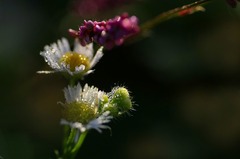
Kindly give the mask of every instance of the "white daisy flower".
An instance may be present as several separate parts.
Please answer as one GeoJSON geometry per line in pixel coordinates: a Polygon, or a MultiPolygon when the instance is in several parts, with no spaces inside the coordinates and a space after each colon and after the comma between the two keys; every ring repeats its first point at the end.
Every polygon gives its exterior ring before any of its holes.
{"type": "Polygon", "coordinates": [[[64,95],[66,99],[66,103],[61,103],[63,107],[62,108],[62,115],[63,119],[61,120],[61,124],[68,125],[69,125],[74,128],[76,128],[83,132],[89,129],[95,129],[99,132],[101,132],[101,129],[110,128],[107,126],[103,124],[110,122],[111,117],[109,111],[102,112],[102,109],[99,107],[102,107],[101,102],[105,99],[103,99],[106,94],[105,92],[97,90],[99,89],[95,87],[90,87],[86,84],[83,89],[79,83],[74,87],[68,86],[69,87],[64,89],[64,95]]]}
{"type": "Polygon", "coordinates": [[[45,73],[62,72],[66,72],[70,75],[72,76],[77,75],[81,77],[84,75],[91,73],[94,70],[91,70],[101,58],[103,55],[103,47],[100,47],[97,51],[95,55],[94,56],[93,44],[91,43],[85,46],[82,46],[77,38],[75,39],[74,46],[73,50],[70,49],[69,41],[65,38],[61,38],[63,39],[57,41],[57,43],[54,43],[50,45],[48,45],[44,47],[44,51],[40,52],[40,55],[44,57],[45,61],[47,62],[50,67],[54,69],[54,71],[38,71],[38,73],[45,73]]]}

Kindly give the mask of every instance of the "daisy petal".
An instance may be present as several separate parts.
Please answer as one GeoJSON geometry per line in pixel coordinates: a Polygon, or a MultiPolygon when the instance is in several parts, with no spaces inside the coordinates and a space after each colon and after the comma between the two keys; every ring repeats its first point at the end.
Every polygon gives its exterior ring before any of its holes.
{"type": "Polygon", "coordinates": [[[58,42],[58,47],[62,53],[66,53],[66,52],[70,51],[70,47],[68,42],[66,38],[61,38],[63,39],[59,40],[58,40],[57,44],[58,42]]]}
{"type": "Polygon", "coordinates": [[[74,44],[74,50],[72,51],[77,52],[86,56],[90,59],[92,59],[93,55],[93,44],[91,43],[85,46],[82,46],[77,38],[76,37],[74,44]]]}
{"type": "Polygon", "coordinates": [[[102,58],[103,54],[103,47],[100,47],[96,53],[90,64],[90,67],[94,67],[98,61],[102,58]]]}

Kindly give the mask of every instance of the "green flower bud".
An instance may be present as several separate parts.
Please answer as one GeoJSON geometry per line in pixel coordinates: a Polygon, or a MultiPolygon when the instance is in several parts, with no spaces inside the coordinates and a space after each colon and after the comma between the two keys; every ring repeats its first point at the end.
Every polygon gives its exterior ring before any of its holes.
{"type": "Polygon", "coordinates": [[[117,107],[114,105],[110,104],[106,104],[104,108],[104,111],[110,111],[111,116],[115,117],[119,115],[119,111],[117,107]]]}
{"type": "Polygon", "coordinates": [[[113,89],[111,98],[109,103],[111,104],[109,105],[113,105],[112,106],[117,108],[119,113],[118,113],[119,115],[130,110],[132,108],[132,104],[129,93],[127,89],[123,87],[120,87],[113,89]]]}
{"type": "Polygon", "coordinates": [[[105,106],[108,104],[109,100],[108,96],[105,94],[103,94],[103,95],[100,102],[99,103],[99,112],[105,111],[105,106]]]}

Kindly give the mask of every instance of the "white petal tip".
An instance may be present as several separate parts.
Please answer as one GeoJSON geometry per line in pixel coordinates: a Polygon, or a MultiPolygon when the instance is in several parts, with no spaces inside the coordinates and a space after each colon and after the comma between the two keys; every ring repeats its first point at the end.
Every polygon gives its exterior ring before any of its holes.
{"type": "Polygon", "coordinates": [[[37,71],[38,74],[49,74],[54,73],[54,71],[37,71]]]}

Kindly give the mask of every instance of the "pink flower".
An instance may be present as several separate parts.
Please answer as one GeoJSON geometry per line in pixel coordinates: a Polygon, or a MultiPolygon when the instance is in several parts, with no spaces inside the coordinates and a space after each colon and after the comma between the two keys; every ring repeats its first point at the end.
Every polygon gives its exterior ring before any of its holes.
{"type": "Polygon", "coordinates": [[[70,35],[75,36],[73,37],[78,37],[82,45],[86,45],[92,42],[96,42],[98,44],[103,46],[108,49],[110,49],[114,47],[114,46],[118,46],[122,44],[126,38],[140,31],[140,29],[138,25],[138,18],[135,16],[128,17],[130,16],[126,13],[123,13],[123,14],[112,19],[110,19],[106,21],[100,21],[102,22],[88,20],[88,21],[85,20],[82,26],[80,26],[78,31],[77,31],[70,29],[69,30],[70,35]]]}

